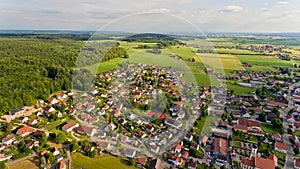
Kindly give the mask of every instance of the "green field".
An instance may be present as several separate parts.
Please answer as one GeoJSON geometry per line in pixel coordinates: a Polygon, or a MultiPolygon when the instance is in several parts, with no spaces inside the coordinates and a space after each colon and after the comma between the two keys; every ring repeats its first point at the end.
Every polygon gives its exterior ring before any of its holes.
{"type": "Polygon", "coordinates": [[[195,56],[196,56],[194,52],[193,52],[191,48],[187,47],[180,46],[176,47],[178,46],[173,46],[166,49],[166,50],[170,52],[174,55],[180,56],[183,60],[188,60],[188,59],[192,60],[194,57],[195,56]]]}
{"type": "Polygon", "coordinates": [[[134,169],[135,167],[127,165],[127,161],[123,160],[120,158],[109,155],[106,155],[93,158],[87,157],[80,153],[74,153],[76,154],[72,155],[72,165],[74,169],[82,169],[80,168],[89,169],[130,169],[134,169]]]}
{"type": "Polygon", "coordinates": [[[198,136],[204,135],[206,134],[210,134],[211,132],[211,127],[213,126],[214,122],[220,119],[220,117],[214,116],[209,116],[205,117],[201,117],[201,120],[197,120],[196,126],[193,127],[194,130],[198,136]]]}
{"type": "Polygon", "coordinates": [[[278,58],[272,56],[268,56],[252,55],[235,55],[236,57],[240,59],[241,62],[249,63],[253,65],[263,66],[268,67],[291,67],[293,66],[291,62],[291,61],[282,60],[278,58]]]}
{"type": "Polygon", "coordinates": [[[250,94],[256,90],[255,88],[245,87],[229,83],[227,83],[226,86],[227,89],[235,91],[234,92],[234,94],[250,94]]]}
{"type": "Polygon", "coordinates": [[[279,132],[275,129],[274,128],[272,125],[264,124],[262,124],[261,127],[263,131],[267,133],[272,134],[278,133],[279,132]]]}
{"type": "Polygon", "coordinates": [[[216,48],[218,49],[215,49],[216,52],[220,54],[225,54],[240,55],[257,55],[261,53],[257,52],[251,51],[250,50],[234,49],[216,48]]]}
{"type": "Polygon", "coordinates": [[[199,56],[201,60],[204,64],[209,66],[217,70],[222,70],[222,72],[217,72],[220,73],[224,73],[224,69],[233,70],[244,70],[240,61],[240,60],[233,55],[227,54],[208,54],[198,53],[197,55],[199,56]]]}
{"type": "Polygon", "coordinates": [[[92,74],[96,74],[110,71],[116,69],[120,63],[122,63],[124,59],[122,58],[113,58],[115,59],[111,59],[111,60],[99,63],[95,63],[95,64],[83,67],[80,67],[84,69],[90,70],[92,74]]]}

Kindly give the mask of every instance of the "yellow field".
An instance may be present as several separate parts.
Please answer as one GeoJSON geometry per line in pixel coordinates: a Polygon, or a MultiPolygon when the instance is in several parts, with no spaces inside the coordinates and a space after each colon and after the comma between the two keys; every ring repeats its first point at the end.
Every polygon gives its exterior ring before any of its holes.
{"type": "Polygon", "coordinates": [[[216,69],[220,69],[237,70],[243,70],[242,64],[241,64],[240,60],[233,55],[225,54],[197,54],[200,58],[202,62],[203,63],[212,67],[216,69]]]}
{"type": "Polygon", "coordinates": [[[12,165],[8,166],[8,169],[38,169],[39,167],[39,161],[36,159],[27,159],[29,160],[25,160],[12,165]]]}

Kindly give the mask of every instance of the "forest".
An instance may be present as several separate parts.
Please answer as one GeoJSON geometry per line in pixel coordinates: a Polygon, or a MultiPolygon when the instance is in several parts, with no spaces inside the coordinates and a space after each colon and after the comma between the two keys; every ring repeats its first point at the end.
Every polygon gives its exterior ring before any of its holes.
{"type": "MultiPolygon", "coordinates": [[[[74,70],[75,65],[79,67],[111,59],[115,57],[126,57],[127,53],[123,48],[118,47],[118,44],[105,44],[90,46],[86,46],[84,42],[61,38],[47,39],[42,39],[34,37],[25,37],[27,38],[13,37],[9,38],[1,36],[0,41],[0,114],[3,114],[13,109],[28,105],[32,105],[39,99],[46,99],[53,93],[63,90],[70,90],[72,87],[72,78],[74,74],[80,74],[82,71],[85,76],[80,79],[85,82],[85,78],[90,78],[89,71],[80,69],[74,70]],[[77,58],[81,60],[82,62],[77,61],[77,58]]],[[[76,86],[76,80],[74,85],[76,86]]]]}

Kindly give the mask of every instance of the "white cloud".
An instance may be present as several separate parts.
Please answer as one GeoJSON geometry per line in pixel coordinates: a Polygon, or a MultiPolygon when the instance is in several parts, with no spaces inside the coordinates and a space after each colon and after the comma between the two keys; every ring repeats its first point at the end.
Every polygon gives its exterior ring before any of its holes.
{"type": "Polygon", "coordinates": [[[235,5],[230,5],[226,7],[227,8],[222,10],[222,11],[227,12],[240,12],[244,10],[243,7],[235,5]]]}
{"type": "Polygon", "coordinates": [[[279,5],[288,5],[290,3],[286,1],[277,1],[276,4],[279,5]]]}

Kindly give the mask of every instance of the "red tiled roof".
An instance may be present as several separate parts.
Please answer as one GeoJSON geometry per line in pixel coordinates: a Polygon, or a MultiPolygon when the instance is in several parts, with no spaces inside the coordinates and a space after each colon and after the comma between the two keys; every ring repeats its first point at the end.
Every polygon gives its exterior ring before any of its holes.
{"type": "Polygon", "coordinates": [[[287,152],[288,148],[288,144],[279,142],[276,142],[275,145],[275,147],[282,150],[286,150],[287,152]]]}
{"type": "Polygon", "coordinates": [[[239,125],[243,125],[249,127],[260,127],[260,123],[258,121],[246,119],[238,119],[238,123],[239,125]]]}
{"type": "Polygon", "coordinates": [[[271,100],[266,102],[268,103],[266,104],[275,105],[281,107],[287,106],[285,105],[287,104],[280,102],[278,102],[271,100]]]}
{"type": "Polygon", "coordinates": [[[226,140],[225,140],[221,138],[215,138],[214,143],[214,152],[219,152],[225,154],[226,154],[226,140]]]}
{"type": "Polygon", "coordinates": [[[17,130],[18,133],[22,135],[33,131],[33,129],[32,128],[28,126],[25,126],[17,130]]]}
{"type": "Polygon", "coordinates": [[[143,157],[138,157],[133,159],[136,161],[134,162],[145,165],[147,162],[147,158],[143,157]]]}
{"type": "Polygon", "coordinates": [[[247,130],[247,126],[241,125],[235,125],[234,128],[236,130],[247,130]]]}

